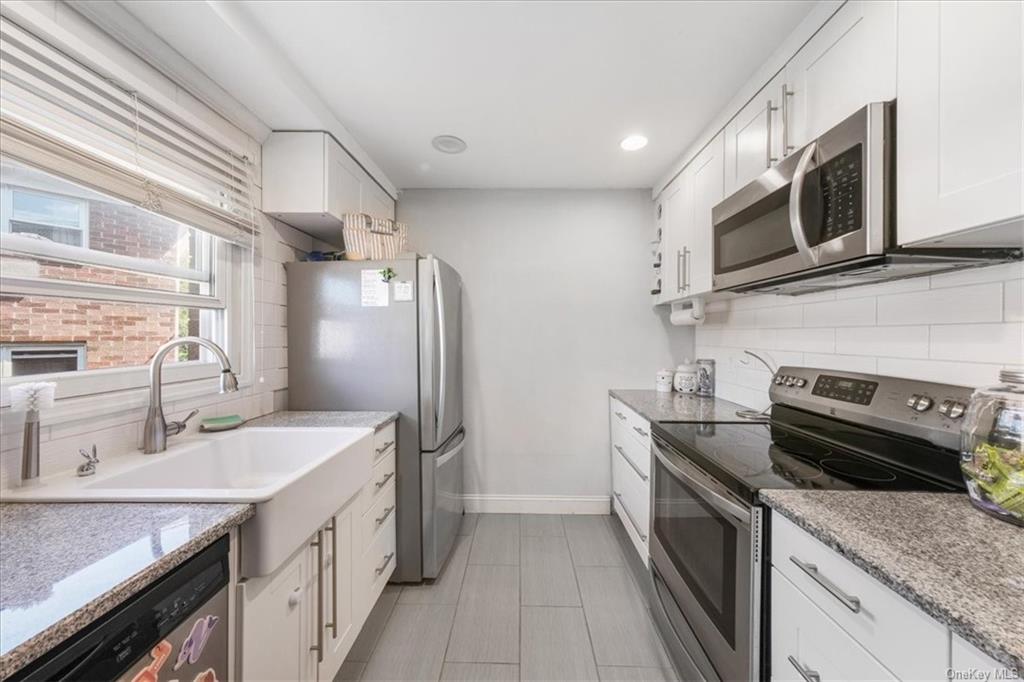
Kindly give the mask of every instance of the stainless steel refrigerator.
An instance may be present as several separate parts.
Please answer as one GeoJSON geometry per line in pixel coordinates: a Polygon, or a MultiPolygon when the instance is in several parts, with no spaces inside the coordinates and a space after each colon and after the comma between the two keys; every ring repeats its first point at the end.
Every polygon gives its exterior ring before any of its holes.
{"type": "Polygon", "coordinates": [[[465,437],[462,400],[461,278],[451,266],[432,256],[411,256],[385,261],[307,262],[287,264],[289,410],[386,410],[399,412],[397,439],[397,563],[393,581],[414,582],[437,576],[455,541],[463,511],[462,487],[465,437]],[[394,276],[385,282],[382,273],[389,269],[394,276]]]}

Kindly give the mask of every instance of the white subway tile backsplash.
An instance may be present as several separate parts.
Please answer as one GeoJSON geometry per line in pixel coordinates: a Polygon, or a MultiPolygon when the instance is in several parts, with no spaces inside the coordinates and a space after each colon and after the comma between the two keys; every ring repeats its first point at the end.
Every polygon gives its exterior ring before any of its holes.
{"type": "Polygon", "coordinates": [[[836,329],[796,328],[798,329],[778,329],[773,347],[774,349],[822,353],[830,353],[835,351],[836,341],[836,329]]]}
{"type": "Polygon", "coordinates": [[[836,352],[840,354],[888,357],[927,358],[929,354],[929,328],[925,326],[901,326],[899,327],[858,327],[844,329],[837,335],[836,352]]]}
{"type": "Polygon", "coordinates": [[[878,373],[911,379],[975,387],[996,383],[1001,365],[993,364],[951,361],[878,358],[878,373]]]}
{"type": "Polygon", "coordinates": [[[820,354],[808,353],[804,355],[803,366],[853,372],[876,374],[878,361],[875,357],[832,354],[820,354]]]}
{"type": "Polygon", "coordinates": [[[1017,322],[1024,321],[1024,279],[1019,279],[1004,282],[1004,311],[1003,322],[1017,322]]]}
{"type": "Polygon", "coordinates": [[[957,360],[969,362],[981,362],[1020,365],[1024,363],[1024,323],[1012,323],[953,325],[936,325],[931,328],[931,358],[942,360],[957,360]]]}
{"type": "Polygon", "coordinates": [[[807,327],[829,327],[866,326],[875,324],[876,318],[876,298],[857,298],[853,299],[837,300],[808,304],[804,306],[803,315],[803,324],[807,327]]]}
{"type": "Polygon", "coordinates": [[[932,289],[925,291],[878,297],[877,302],[878,325],[943,324],[955,319],[959,323],[1000,322],[1003,316],[1002,283],[992,282],[951,288],[932,289]]]}
{"type": "Polygon", "coordinates": [[[796,303],[774,307],[765,307],[756,309],[756,326],[764,328],[774,328],[797,327],[804,325],[805,307],[796,303]]]}

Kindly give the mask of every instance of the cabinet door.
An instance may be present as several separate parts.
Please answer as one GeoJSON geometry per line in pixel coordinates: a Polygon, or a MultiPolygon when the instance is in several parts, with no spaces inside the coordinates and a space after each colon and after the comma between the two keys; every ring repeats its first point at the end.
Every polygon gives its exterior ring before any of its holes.
{"type": "Polygon", "coordinates": [[[690,224],[686,232],[689,238],[685,276],[686,292],[687,296],[701,295],[711,291],[713,270],[712,235],[712,208],[724,198],[724,134],[719,134],[691,161],[688,172],[692,195],[690,224]]]}
{"type": "Polygon", "coordinates": [[[324,588],[324,631],[323,635],[325,648],[324,658],[319,667],[319,678],[323,680],[333,680],[345,659],[358,632],[354,619],[353,596],[353,560],[356,542],[353,527],[354,510],[357,505],[353,500],[335,515],[324,529],[325,546],[323,571],[325,575],[324,588]]]}
{"type": "Polygon", "coordinates": [[[395,219],[395,201],[368,176],[364,176],[361,188],[361,211],[377,218],[395,219]]]}
{"type": "Polygon", "coordinates": [[[752,100],[738,112],[725,127],[725,192],[731,193],[749,183],[781,159],[781,133],[780,96],[783,79],[781,74],[758,92],[752,100]]]}
{"type": "Polygon", "coordinates": [[[1024,55],[1024,5],[1019,2],[956,1],[899,3],[898,40],[897,183],[900,191],[897,206],[897,235],[900,245],[931,239],[972,227],[1005,221],[1024,214],[1024,179],[1022,151],[1024,144],[1024,55]]]}
{"type": "Polygon", "coordinates": [[[785,68],[785,83],[778,86],[775,96],[782,98],[783,88],[792,93],[785,102],[780,120],[785,121],[782,135],[788,144],[781,151],[785,156],[828,130],[868,103],[875,101],[887,101],[896,97],[896,2],[892,0],[862,0],[848,2],[802,47],[785,68]]]}
{"type": "Polygon", "coordinates": [[[348,154],[328,136],[324,135],[326,150],[325,156],[326,210],[330,215],[339,220],[347,213],[360,212],[362,170],[348,154]]]}
{"type": "Polygon", "coordinates": [[[271,576],[251,579],[244,583],[244,602],[242,608],[242,676],[247,680],[316,680],[316,653],[311,651],[313,629],[316,618],[316,581],[314,573],[315,559],[311,549],[305,547],[271,576]]]}
{"type": "Polygon", "coordinates": [[[686,233],[688,221],[688,187],[683,172],[662,192],[663,219],[664,223],[662,240],[661,293],[657,300],[660,304],[685,298],[684,269],[684,248],[688,240],[686,233]]]}

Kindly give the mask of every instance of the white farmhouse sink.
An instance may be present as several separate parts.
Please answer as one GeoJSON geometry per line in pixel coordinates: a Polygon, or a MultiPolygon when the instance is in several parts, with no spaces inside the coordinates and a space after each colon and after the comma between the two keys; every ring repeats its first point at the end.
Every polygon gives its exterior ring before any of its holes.
{"type": "Polygon", "coordinates": [[[242,525],[242,573],[247,576],[270,574],[370,479],[373,455],[372,429],[356,428],[249,428],[218,434],[203,434],[174,440],[165,452],[150,455],[130,454],[100,462],[97,475],[81,478],[67,472],[42,478],[37,485],[4,492],[4,502],[153,502],[256,503],[256,515],[242,525]]]}

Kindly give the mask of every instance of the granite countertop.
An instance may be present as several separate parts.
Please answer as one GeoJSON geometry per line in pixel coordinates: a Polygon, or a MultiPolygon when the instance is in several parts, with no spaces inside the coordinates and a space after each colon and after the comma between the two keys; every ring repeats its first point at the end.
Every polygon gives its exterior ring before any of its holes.
{"type": "Polygon", "coordinates": [[[735,415],[737,410],[750,409],[742,405],[716,397],[703,397],[692,394],[664,393],[653,390],[634,390],[612,389],[608,393],[651,422],[749,422],[735,415]]]}
{"type": "Polygon", "coordinates": [[[253,515],[254,507],[248,504],[96,503],[66,504],[11,504],[0,504],[0,680],[56,646],[253,515]]]}
{"type": "Polygon", "coordinates": [[[399,416],[397,412],[379,411],[279,411],[246,422],[245,426],[254,427],[342,427],[379,429],[396,420],[399,416]]]}
{"type": "Polygon", "coordinates": [[[973,507],[965,494],[859,491],[762,490],[760,496],[767,504],[998,661],[1022,673],[1024,669],[1024,529],[989,517],[973,507]]]}

